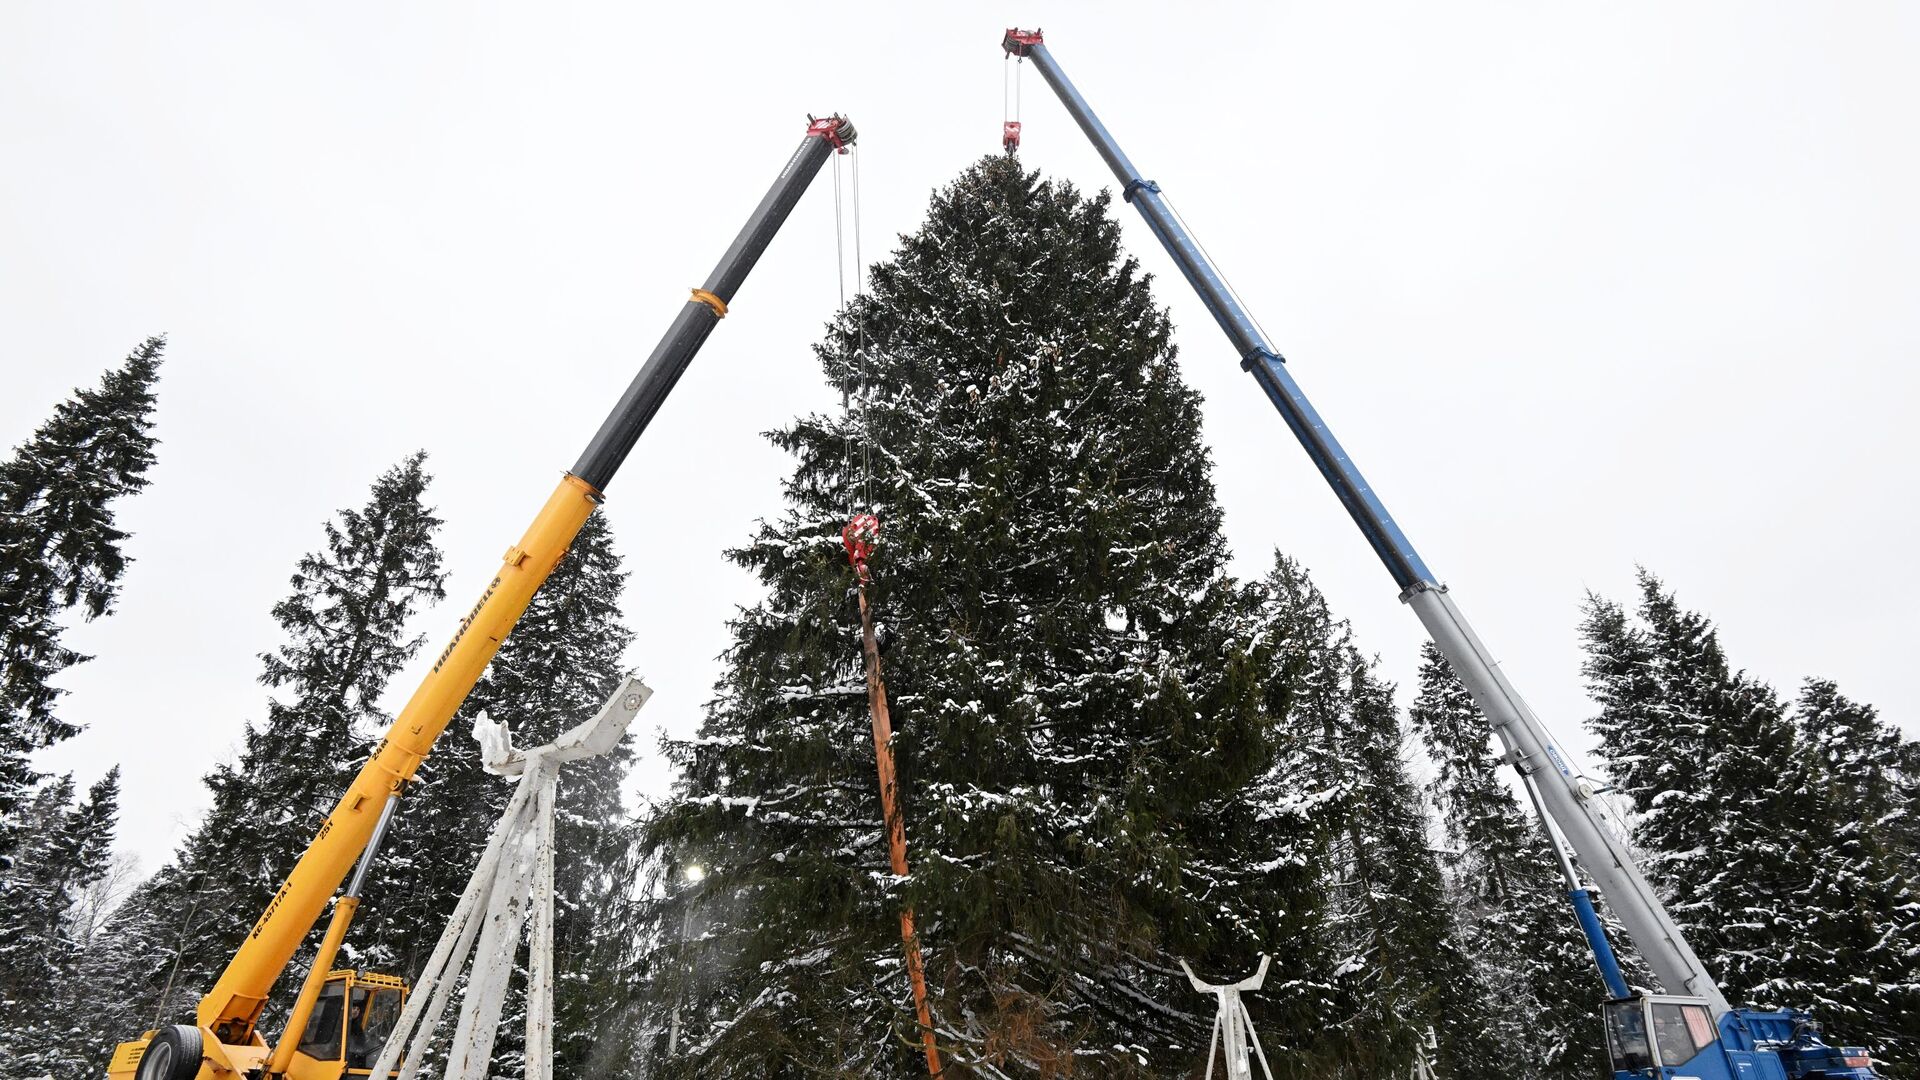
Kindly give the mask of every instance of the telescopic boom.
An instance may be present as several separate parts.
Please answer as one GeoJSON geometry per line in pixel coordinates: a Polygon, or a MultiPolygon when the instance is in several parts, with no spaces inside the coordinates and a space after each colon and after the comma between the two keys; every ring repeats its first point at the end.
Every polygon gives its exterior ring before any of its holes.
{"type": "MultiPolygon", "coordinates": [[[[1008,54],[1031,60],[1122,184],[1122,197],[1137,209],[1235,347],[1243,368],[1253,375],[1331,487],[1478,706],[1484,712],[1545,813],[1559,829],[1668,993],[1687,993],[1706,999],[1716,1016],[1729,1012],[1728,1003],[1632,860],[1624,844],[1603,825],[1593,799],[1596,784],[1574,774],[1536,716],[1509,683],[1443,586],[1429,569],[1291,375],[1282,356],[1267,341],[1167,205],[1158,185],[1140,174],[1051,56],[1039,31],[1008,30],[1001,45],[1008,54]]],[[[1611,990],[1617,998],[1628,993],[1585,892],[1576,879],[1568,887],[1611,990]]]]}
{"type": "MultiPolygon", "coordinates": [[[[370,844],[391,808],[539,588],[564,555],[629,452],[719,320],[741,284],[829,156],[855,141],[852,123],[837,115],[811,121],[802,141],[706,282],[696,289],[569,473],[564,476],[521,540],[507,550],[502,563],[433,666],[198,1008],[197,1024],[223,1046],[206,1048],[210,1063],[220,1050],[236,1065],[264,1046],[255,1029],[268,995],[356,860],[374,857],[370,844]]],[[[365,864],[345,899],[354,901],[365,864]]],[[[327,936],[336,944],[341,927],[327,936]]]]}

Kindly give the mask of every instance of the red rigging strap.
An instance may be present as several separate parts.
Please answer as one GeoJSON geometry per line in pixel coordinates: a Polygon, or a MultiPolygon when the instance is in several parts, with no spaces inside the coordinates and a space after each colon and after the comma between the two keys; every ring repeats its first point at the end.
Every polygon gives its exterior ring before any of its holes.
{"type": "MultiPolygon", "coordinates": [[[[842,531],[843,546],[856,573],[865,669],[885,830],[887,835],[890,869],[897,878],[908,876],[904,822],[899,806],[895,765],[891,747],[892,732],[888,702],[866,588],[869,578],[867,562],[879,541],[879,521],[872,513],[855,516],[842,531]]],[[[922,954],[914,926],[914,912],[910,906],[901,911],[900,924],[918,1026],[930,1077],[939,1078],[943,1073],[928,1006],[922,954]]]]}
{"type": "Polygon", "coordinates": [[[842,534],[843,542],[850,564],[855,568],[862,583],[866,581],[868,573],[866,564],[877,545],[879,534],[879,523],[876,516],[869,514],[862,514],[854,517],[844,529],[842,534]]]}

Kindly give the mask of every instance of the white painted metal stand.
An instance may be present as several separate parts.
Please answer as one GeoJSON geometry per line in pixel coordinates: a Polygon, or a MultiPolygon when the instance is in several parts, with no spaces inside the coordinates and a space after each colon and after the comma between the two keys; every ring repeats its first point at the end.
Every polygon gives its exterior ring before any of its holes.
{"type": "Polygon", "coordinates": [[[1417,1047],[1410,1080],[1437,1080],[1428,1057],[1428,1051],[1436,1046],[1436,1035],[1430,1028],[1423,1044],[1417,1047]]]}
{"type": "Polygon", "coordinates": [[[525,1080],[550,1080],[552,1051],[553,806],[560,765],[611,751],[652,692],[638,678],[630,678],[611,696],[596,716],[548,744],[527,750],[514,749],[505,724],[479,717],[474,730],[488,772],[521,779],[444,931],[414,987],[399,1020],[370,1074],[387,1077],[405,1048],[400,1080],[413,1080],[439,1026],[461,970],[471,956],[471,968],[443,1080],[484,1080],[523,929],[530,923],[525,1080]]]}
{"type": "Polygon", "coordinates": [[[1224,1051],[1226,1080],[1253,1080],[1251,1054],[1256,1055],[1266,1080],[1273,1080],[1271,1071],[1246,1008],[1240,997],[1241,992],[1260,989],[1268,970],[1270,958],[1262,954],[1257,972],[1249,978],[1230,984],[1207,984],[1198,979],[1183,959],[1179,963],[1197,992],[1216,995],[1218,1007],[1209,1046],[1206,1079],[1211,1080],[1216,1051],[1224,1051]]]}

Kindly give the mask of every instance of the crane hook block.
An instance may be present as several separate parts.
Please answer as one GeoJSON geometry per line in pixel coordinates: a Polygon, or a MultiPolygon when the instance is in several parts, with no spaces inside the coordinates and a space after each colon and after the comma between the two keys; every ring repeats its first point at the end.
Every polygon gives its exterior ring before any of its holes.
{"type": "Polygon", "coordinates": [[[852,518],[842,533],[843,545],[851,564],[864,575],[867,561],[877,545],[879,534],[879,523],[877,517],[871,514],[861,514],[852,518]]]}
{"type": "Polygon", "coordinates": [[[1044,44],[1041,30],[1037,28],[1032,31],[1022,31],[1016,28],[1008,28],[1003,41],[1003,48],[1007,54],[1022,58],[1027,56],[1032,46],[1044,44]]]}
{"type": "Polygon", "coordinates": [[[1022,124],[1018,121],[1006,121],[1003,125],[1003,143],[1006,153],[1010,155],[1016,152],[1020,144],[1022,124]]]}
{"type": "Polygon", "coordinates": [[[819,137],[824,139],[840,153],[844,154],[848,152],[848,147],[857,140],[857,131],[849,120],[838,114],[823,118],[816,118],[809,114],[809,126],[806,132],[807,137],[819,137]]]}

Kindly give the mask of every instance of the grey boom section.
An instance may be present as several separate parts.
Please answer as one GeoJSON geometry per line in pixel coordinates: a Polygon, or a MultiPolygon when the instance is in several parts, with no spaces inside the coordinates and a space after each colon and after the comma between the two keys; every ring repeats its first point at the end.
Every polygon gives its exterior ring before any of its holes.
{"type": "MultiPolygon", "coordinates": [[[[720,319],[722,310],[699,298],[688,300],[570,472],[602,493],[720,319]]],[[[852,123],[835,116],[830,122],[816,121],[700,290],[728,304],[829,156],[857,137],[852,123]]]]}
{"type": "Polygon", "coordinates": [[[1626,846],[1601,822],[1589,787],[1574,775],[1536,716],[1510,684],[1443,587],[1414,591],[1406,600],[1488,720],[1516,766],[1532,779],[1545,808],[1664,989],[1671,993],[1690,993],[1706,999],[1717,1018],[1731,1007],[1639,870],[1626,846]]]}

